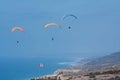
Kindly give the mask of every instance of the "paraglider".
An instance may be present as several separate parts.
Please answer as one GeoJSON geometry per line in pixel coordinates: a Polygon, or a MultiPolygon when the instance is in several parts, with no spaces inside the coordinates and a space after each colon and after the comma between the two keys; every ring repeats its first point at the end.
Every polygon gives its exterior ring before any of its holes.
{"type": "Polygon", "coordinates": [[[47,24],[43,27],[47,28],[51,26],[55,26],[60,28],[62,26],[60,24],[54,23],[51,23],[47,24]]]}
{"type": "MultiPolygon", "coordinates": [[[[24,29],[22,27],[16,26],[12,28],[11,31],[13,32],[17,30],[22,31],[20,32],[24,32],[24,29]]],[[[18,39],[17,42],[18,43],[19,43],[18,39]]]]}
{"type": "MultiPolygon", "coordinates": [[[[67,19],[65,20],[70,21],[72,20],[69,18],[78,19],[78,17],[72,14],[68,14],[64,16],[63,15],[62,20],[63,20],[67,19]],[[69,19],[71,20],[68,20],[69,19]]],[[[71,29],[71,26],[69,26],[68,29],[71,29]]]]}
{"type": "Polygon", "coordinates": [[[63,15],[62,20],[63,20],[69,17],[73,17],[73,18],[77,19],[77,16],[76,16],[72,14],[68,14],[64,16],[63,15]]]}
{"type": "MultiPolygon", "coordinates": [[[[53,26],[60,28],[61,28],[61,25],[56,23],[47,23],[49,24],[45,24],[44,27],[45,28],[47,28],[53,26]]],[[[54,40],[53,36],[51,40],[53,41],[54,40]]]]}
{"type": "Polygon", "coordinates": [[[14,32],[16,30],[20,30],[18,31],[24,32],[24,29],[22,27],[16,26],[14,27],[13,27],[11,31],[14,32]]]}
{"type": "Polygon", "coordinates": [[[41,63],[40,62],[39,67],[42,67],[45,66],[41,63]]]}

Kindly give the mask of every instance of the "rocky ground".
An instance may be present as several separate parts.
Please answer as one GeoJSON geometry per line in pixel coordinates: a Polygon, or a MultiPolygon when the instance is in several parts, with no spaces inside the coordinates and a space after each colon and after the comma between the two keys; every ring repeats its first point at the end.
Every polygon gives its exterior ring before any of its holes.
{"type": "Polygon", "coordinates": [[[66,71],[62,70],[60,71],[59,69],[59,73],[52,75],[47,75],[37,79],[36,79],[35,78],[30,80],[34,80],[120,80],[120,66],[111,66],[113,67],[109,67],[99,71],[100,70],[96,71],[89,71],[84,73],[76,72],[76,70],[74,71],[75,70],[70,71],[72,70],[64,70],[66,71]]]}

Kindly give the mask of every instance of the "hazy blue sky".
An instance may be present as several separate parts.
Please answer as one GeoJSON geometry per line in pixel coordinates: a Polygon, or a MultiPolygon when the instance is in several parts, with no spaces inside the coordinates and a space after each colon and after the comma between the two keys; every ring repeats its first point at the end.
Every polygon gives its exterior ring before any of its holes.
{"type": "Polygon", "coordinates": [[[36,56],[45,56],[45,55],[49,56],[62,55],[67,56],[71,55],[78,56],[95,56],[107,54],[114,52],[120,51],[120,0],[18,0],[0,0],[0,37],[1,35],[0,42],[0,56],[23,56],[27,57],[36,56]],[[56,28],[57,27],[46,29],[43,26],[48,23],[50,23],[53,22],[58,23],[62,25],[62,29],[56,28]],[[11,28],[16,25],[19,25],[25,29],[25,32],[23,33],[19,31],[15,31],[14,33],[11,32],[11,28]],[[72,18],[67,19],[63,21],[60,18],[66,14],[73,14],[77,16],[78,18],[77,20],[72,18]],[[17,40],[20,40],[19,44],[16,43],[17,40]],[[68,26],[71,26],[71,30],[68,29],[68,26]],[[54,41],[51,40],[52,37],[54,37],[54,41]]]}

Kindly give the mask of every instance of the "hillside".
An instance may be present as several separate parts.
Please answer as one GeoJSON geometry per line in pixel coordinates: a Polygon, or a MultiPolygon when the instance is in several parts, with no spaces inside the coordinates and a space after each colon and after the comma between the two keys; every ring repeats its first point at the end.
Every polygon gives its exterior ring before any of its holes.
{"type": "Polygon", "coordinates": [[[117,53],[114,53],[110,55],[105,56],[100,58],[98,58],[87,63],[80,67],[81,68],[83,68],[87,70],[98,70],[99,68],[99,70],[107,67],[114,66],[120,66],[120,52],[115,52],[117,53]]]}

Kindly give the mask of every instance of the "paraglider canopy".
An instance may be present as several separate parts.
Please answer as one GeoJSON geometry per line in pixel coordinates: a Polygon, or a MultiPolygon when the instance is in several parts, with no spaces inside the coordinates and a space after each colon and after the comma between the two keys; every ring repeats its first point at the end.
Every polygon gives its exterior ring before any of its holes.
{"type": "Polygon", "coordinates": [[[44,28],[47,28],[51,26],[59,27],[60,29],[61,25],[60,24],[54,23],[48,23],[50,24],[45,24],[44,28]]]}
{"type": "Polygon", "coordinates": [[[62,20],[63,20],[69,17],[73,17],[73,18],[77,19],[77,16],[76,16],[72,14],[68,14],[64,16],[63,15],[62,20]]]}
{"type": "Polygon", "coordinates": [[[24,32],[24,29],[22,27],[16,26],[12,28],[11,31],[13,32],[17,30],[22,31],[20,32],[24,32]]]}
{"type": "Polygon", "coordinates": [[[40,62],[39,67],[42,67],[45,66],[41,63],[40,62]]]}

